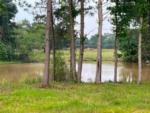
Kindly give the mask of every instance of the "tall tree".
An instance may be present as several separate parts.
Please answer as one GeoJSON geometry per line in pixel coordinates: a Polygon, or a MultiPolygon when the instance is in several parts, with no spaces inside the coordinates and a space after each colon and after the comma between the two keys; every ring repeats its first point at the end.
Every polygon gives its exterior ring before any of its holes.
{"type": "Polygon", "coordinates": [[[68,0],[69,5],[68,9],[69,7],[69,18],[70,22],[69,20],[70,32],[70,40],[71,38],[70,46],[70,74],[74,81],[75,80],[77,79],[76,74],[76,60],[75,47],[75,43],[74,28],[74,22],[73,7],[73,0],[68,0]]]}
{"type": "Polygon", "coordinates": [[[56,62],[56,46],[55,42],[56,44],[55,33],[54,25],[55,21],[54,23],[53,9],[53,5],[52,5],[51,9],[52,7],[51,11],[52,10],[51,14],[52,13],[51,15],[52,19],[52,39],[53,53],[53,78],[51,79],[55,80],[56,68],[56,64],[55,66],[56,62]]]}
{"type": "Polygon", "coordinates": [[[114,73],[114,82],[117,82],[117,75],[118,61],[118,55],[117,54],[118,46],[117,41],[118,43],[118,16],[117,12],[118,8],[118,0],[115,1],[116,5],[115,18],[116,29],[115,32],[115,43],[114,52],[115,60],[114,73]]]}
{"type": "MultiPolygon", "coordinates": [[[[114,9],[118,9],[116,10],[118,14],[117,17],[119,22],[117,26],[119,27],[119,35],[120,36],[120,34],[126,34],[126,36],[119,37],[120,38],[128,37],[128,31],[132,29],[134,28],[136,30],[138,27],[139,35],[137,37],[138,41],[138,45],[134,47],[139,47],[135,49],[138,50],[138,53],[136,57],[138,60],[138,83],[141,83],[142,73],[142,56],[146,55],[144,52],[146,52],[147,52],[147,48],[148,42],[147,44],[145,43],[149,41],[147,39],[146,42],[143,42],[144,41],[144,37],[148,37],[143,35],[145,35],[145,28],[146,25],[146,28],[147,30],[147,25],[145,23],[147,24],[147,14],[149,8],[148,1],[146,0],[129,0],[131,1],[118,0],[119,5],[118,8],[116,8],[112,9],[112,13],[115,15],[116,14],[114,9]],[[142,49],[145,51],[143,52],[141,51],[142,49]],[[145,45],[143,46],[142,46],[142,43],[145,45]],[[145,49],[141,48],[144,47],[144,48],[145,49]],[[145,54],[143,55],[142,53],[143,53],[145,54]],[[132,28],[131,27],[132,25],[132,28]]],[[[129,48],[129,45],[126,45],[126,48],[129,48]]],[[[132,52],[131,54],[136,54],[136,52],[132,52]]],[[[134,43],[136,44],[136,40],[134,43]]],[[[132,38],[129,39],[132,40],[132,38]]],[[[132,42],[133,44],[133,41],[132,42]]]]}
{"type": "Polygon", "coordinates": [[[51,45],[50,41],[53,37],[53,24],[52,9],[52,0],[48,0],[47,3],[47,15],[46,24],[45,39],[45,58],[44,73],[44,77],[43,84],[44,86],[48,86],[49,84],[49,79],[52,79],[52,77],[49,77],[50,73],[49,71],[50,65],[50,43],[51,45]]]}
{"type": "Polygon", "coordinates": [[[143,23],[143,17],[140,17],[140,27],[139,32],[138,45],[138,84],[140,84],[142,79],[142,50],[141,52],[142,48],[141,46],[142,44],[142,28],[141,30],[143,23]]]}
{"type": "Polygon", "coordinates": [[[96,83],[100,83],[101,81],[102,67],[102,32],[103,18],[103,12],[102,8],[103,0],[98,0],[98,16],[99,20],[98,25],[99,23],[98,34],[99,34],[97,48],[97,62],[96,67],[97,65],[96,72],[96,83]]]}
{"type": "Polygon", "coordinates": [[[79,57],[78,70],[78,82],[81,82],[82,68],[83,59],[84,51],[84,39],[85,41],[84,32],[84,4],[85,0],[80,0],[81,6],[80,13],[81,17],[80,22],[81,20],[80,25],[80,52],[79,57]]]}

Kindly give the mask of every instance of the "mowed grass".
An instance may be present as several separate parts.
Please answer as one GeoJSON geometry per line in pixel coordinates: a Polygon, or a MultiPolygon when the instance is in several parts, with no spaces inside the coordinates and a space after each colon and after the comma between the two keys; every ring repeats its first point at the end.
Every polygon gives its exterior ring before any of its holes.
{"type": "Polygon", "coordinates": [[[0,86],[0,113],[150,113],[150,83],[140,84],[142,85],[132,84],[116,84],[110,83],[95,85],[97,84],[84,84],[62,83],[55,83],[48,88],[41,88],[34,84],[30,85],[28,84],[22,83],[20,84],[4,84],[0,86]]]}
{"type": "MultiPolygon", "coordinates": [[[[85,49],[84,56],[84,61],[87,62],[95,62],[97,57],[97,49],[85,49]]],[[[103,49],[102,55],[103,57],[103,61],[112,61],[114,60],[113,53],[114,55],[114,50],[112,49],[103,49]]],[[[30,55],[30,59],[34,61],[40,61],[38,62],[44,61],[44,52],[40,51],[35,51],[37,52],[32,52],[30,55]]],[[[67,61],[69,61],[70,57],[70,50],[68,49],[64,50],[60,50],[62,53],[63,58],[67,61]]],[[[78,61],[79,55],[79,49],[77,49],[76,54],[76,58],[78,61]]]]}

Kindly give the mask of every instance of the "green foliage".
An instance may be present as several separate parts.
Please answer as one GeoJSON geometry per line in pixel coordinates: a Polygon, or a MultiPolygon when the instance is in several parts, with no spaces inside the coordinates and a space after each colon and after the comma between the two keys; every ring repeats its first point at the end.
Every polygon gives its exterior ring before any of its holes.
{"type": "Polygon", "coordinates": [[[148,21],[147,17],[148,17],[149,6],[148,0],[131,0],[127,1],[123,0],[116,0],[111,2],[117,3],[116,4],[116,5],[108,9],[111,10],[111,14],[113,15],[113,22],[112,22],[115,27],[114,26],[114,31],[117,32],[117,36],[119,45],[119,49],[120,49],[123,55],[124,60],[127,61],[133,61],[133,62],[137,61],[137,53],[138,47],[137,43],[138,37],[139,32],[142,31],[143,35],[142,40],[142,56],[143,60],[150,60],[150,55],[149,51],[150,47],[148,42],[149,38],[147,30],[148,28],[148,21]],[[140,20],[140,17],[144,18],[144,22],[143,25],[140,25],[139,18],[140,20]],[[143,27],[140,27],[141,26],[143,27]]]}
{"type": "MultiPolygon", "coordinates": [[[[64,81],[68,79],[68,76],[69,72],[66,62],[65,64],[65,59],[63,57],[63,53],[59,51],[56,52],[55,61],[55,73],[54,80],[57,81],[64,81]]],[[[54,66],[54,61],[53,64],[54,66]]]]}
{"type": "Polygon", "coordinates": [[[7,59],[7,52],[6,45],[1,42],[0,43],[0,58],[1,60],[5,60],[6,57],[7,59]]]}
{"type": "Polygon", "coordinates": [[[138,46],[137,48],[138,42],[138,38],[137,40],[138,34],[138,30],[134,29],[136,30],[129,30],[128,33],[129,35],[128,36],[120,37],[119,40],[119,49],[122,53],[123,57],[124,60],[128,62],[136,62],[138,57],[137,58],[138,54],[138,46]]]}
{"type": "Polygon", "coordinates": [[[15,41],[13,29],[14,27],[14,23],[11,22],[13,21],[11,21],[13,17],[14,17],[17,12],[17,9],[15,5],[12,1],[13,0],[0,0],[0,39],[1,43],[0,44],[1,48],[0,49],[1,49],[0,60],[12,60],[14,57],[15,45],[15,41]]]}
{"type": "Polygon", "coordinates": [[[17,33],[16,37],[16,41],[17,49],[16,47],[17,54],[19,59],[25,61],[30,61],[31,59],[29,58],[29,54],[35,51],[38,51],[43,49],[44,51],[44,25],[42,24],[35,24],[35,23],[31,25],[28,21],[24,20],[23,22],[17,25],[16,32],[17,33]]]}

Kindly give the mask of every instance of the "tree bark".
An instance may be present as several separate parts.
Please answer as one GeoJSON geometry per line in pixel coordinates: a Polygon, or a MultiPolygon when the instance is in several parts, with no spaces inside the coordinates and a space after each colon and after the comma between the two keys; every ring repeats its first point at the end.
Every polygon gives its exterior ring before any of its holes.
{"type": "Polygon", "coordinates": [[[56,68],[56,49],[55,45],[56,47],[55,43],[56,39],[55,41],[55,35],[54,26],[54,22],[53,11],[53,7],[51,7],[52,9],[51,8],[52,12],[52,15],[51,13],[52,17],[52,34],[53,32],[52,36],[53,34],[52,38],[53,42],[52,40],[53,52],[53,78],[51,79],[55,80],[56,68]]]}
{"type": "Polygon", "coordinates": [[[48,86],[49,84],[49,78],[53,78],[49,76],[50,74],[49,70],[50,66],[50,43],[51,45],[50,40],[51,40],[53,36],[52,35],[52,0],[48,0],[47,3],[47,18],[46,23],[45,38],[45,60],[44,71],[43,86],[48,86]]]}
{"type": "Polygon", "coordinates": [[[101,83],[101,79],[102,67],[102,31],[103,17],[102,2],[102,0],[98,0],[98,11],[99,25],[98,31],[99,35],[98,39],[97,52],[97,63],[96,66],[97,64],[96,73],[96,83],[101,83]]]}
{"type": "MultiPolygon", "coordinates": [[[[117,45],[118,39],[118,20],[117,13],[116,11],[115,16],[116,29],[115,34],[115,42],[114,55],[115,59],[114,57],[115,64],[114,69],[114,82],[117,82],[117,75],[118,71],[117,73],[118,65],[118,53],[117,55],[118,51],[117,53],[118,49],[118,43],[117,45]]],[[[118,0],[116,0],[116,8],[118,11],[118,0]]]]}
{"type": "Polygon", "coordinates": [[[71,40],[70,45],[70,75],[73,80],[77,80],[76,73],[76,59],[75,48],[75,44],[74,29],[74,24],[73,9],[73,0],[68,0],[69,6],[69,13],[70,27],[70,36],[71,40]]]}
{"type": "MultiPolygon", "coordinates": [[[[141,46],[142,44],[142,28],[141,30],[142,27],[141,27],[139,33],[138,46],[138,84],[140,84],[142,80],[142,50],[141,52],[142,48],[141,46]]],[[[141,16],[140,21],[140,25],[142,26],[143,22],[143,18],[141,16]]]]}
{"type": "Polygon", "coordinates": [[[84,32],[84,1],[86,0],[82,0],[80,1],[81,3],[81,15],[80,13],[81,17],[81,21],[80,25],[81,23],[80,28],[80,51],[79,56],[78,69],[78,82],[81,82],[82,68],[83,61],[84,49],[84,39],[85,41],[84,32]]]}
{"type": "Polygon", "coordinates": [[[117,82],[117,74],[118,64],[118,60],[117,49],[118,51],[117,42],[117,36],[116,34],[115,41],[115,48],[114,52],[115,60],[114,73],[114,82],[117,82]]]}

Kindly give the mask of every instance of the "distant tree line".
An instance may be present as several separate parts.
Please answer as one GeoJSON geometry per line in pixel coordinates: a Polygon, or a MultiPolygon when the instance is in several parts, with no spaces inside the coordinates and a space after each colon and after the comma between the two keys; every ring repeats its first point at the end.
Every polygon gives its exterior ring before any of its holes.
{"type": "MultiPolygon", "coordinates": [[[[107,49],[113,49],[114,47],[114,38],[115,38],[113,34],[111,34],[107,33],[109,34],[104,34],[102,38],[102,48],[107,49]]],[[[85,48],[95,48],[96,49],[97,48],[98,34],[94,35],[89,38],[86,38],[85,41],[85,48]]],[[[78,37],[76,40],[76,47],[79,48],[80,46],[80,42],[78,37]]]]}

